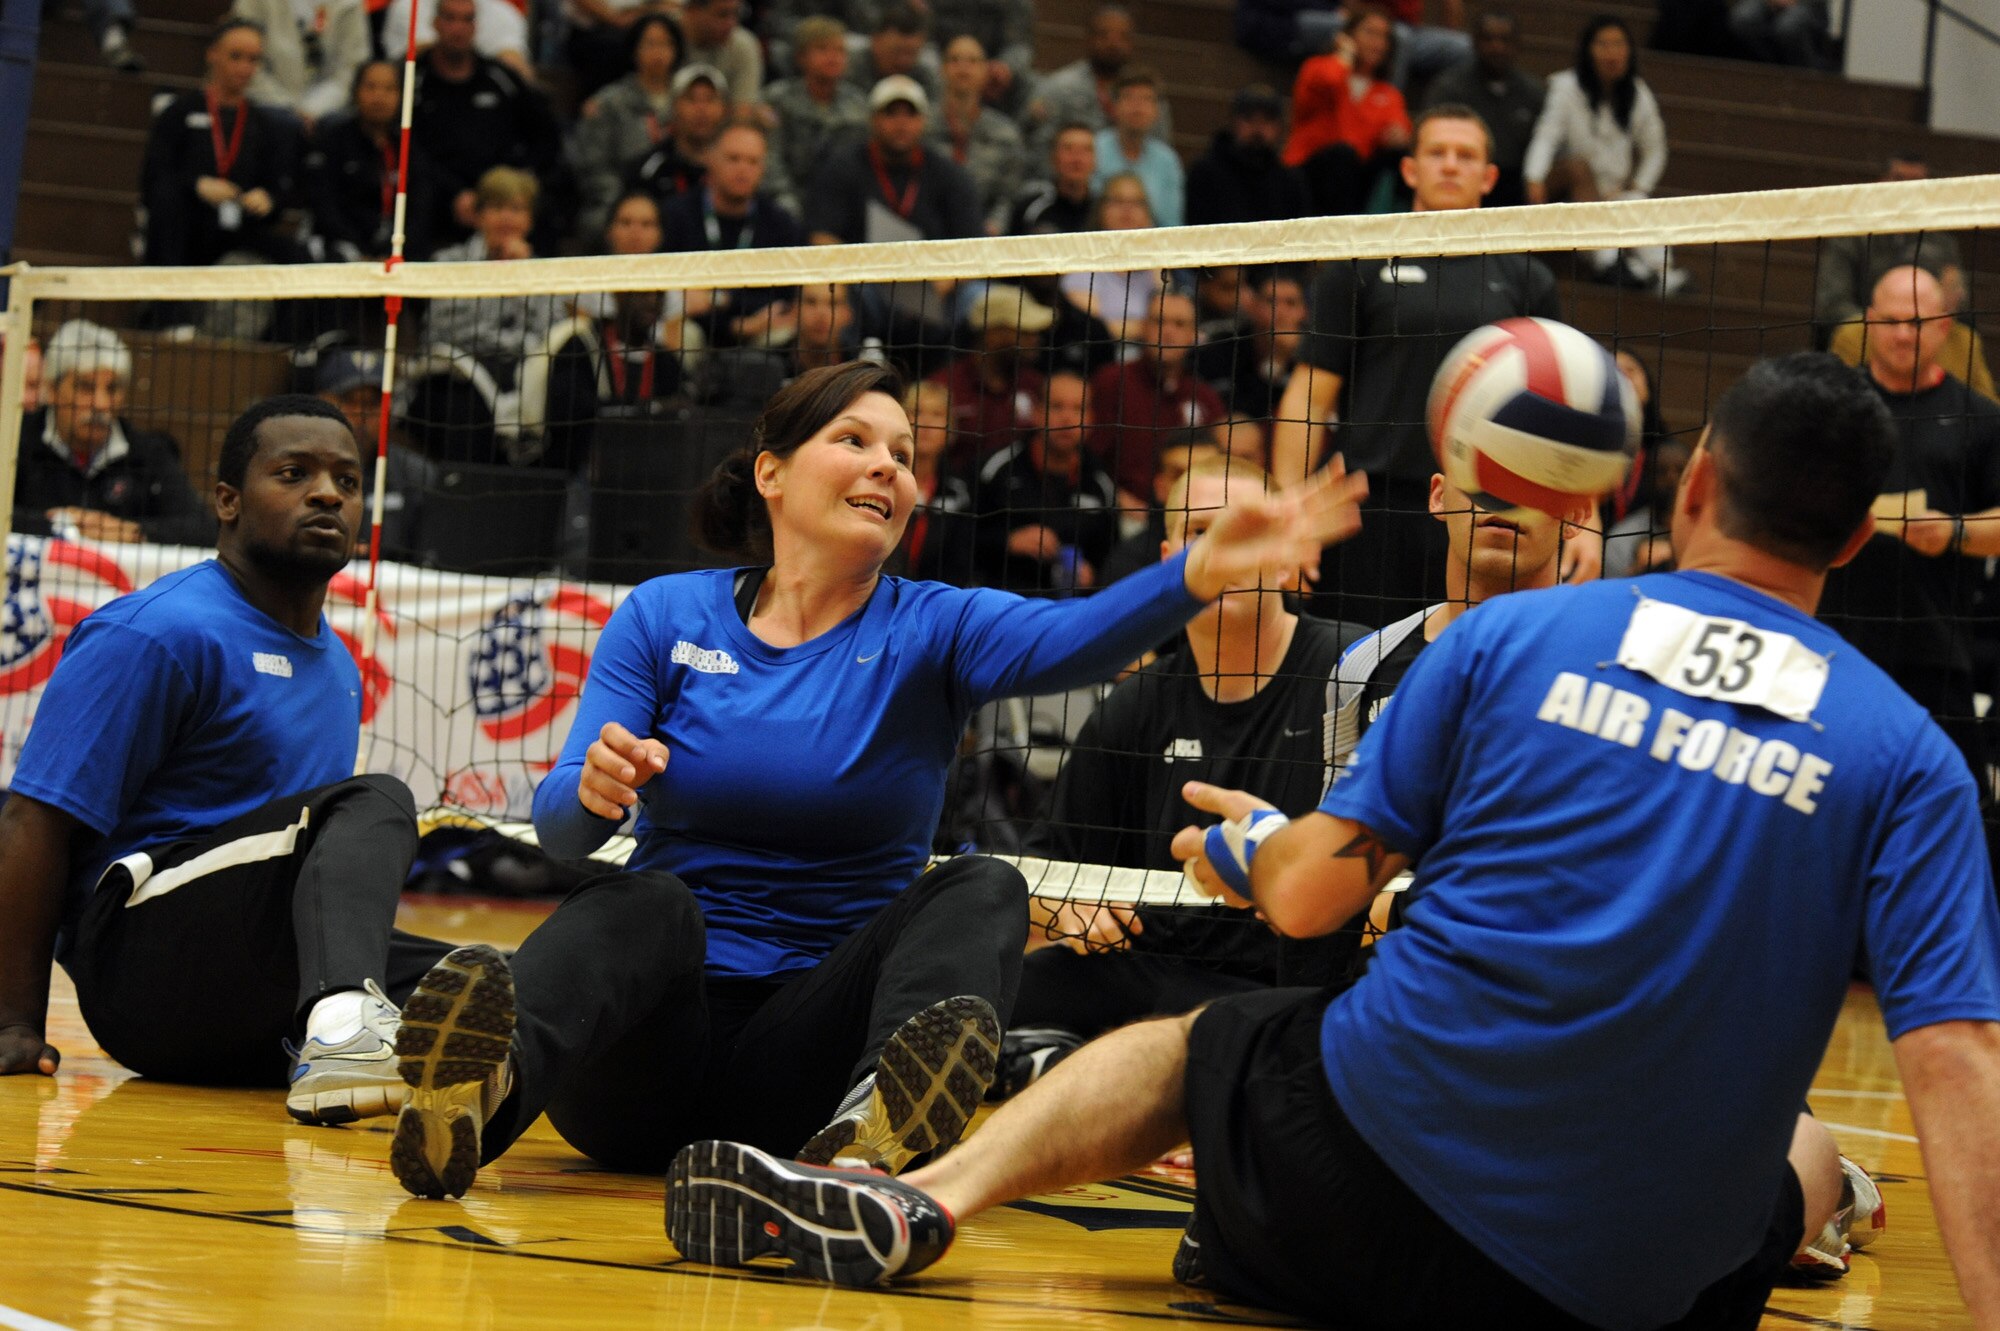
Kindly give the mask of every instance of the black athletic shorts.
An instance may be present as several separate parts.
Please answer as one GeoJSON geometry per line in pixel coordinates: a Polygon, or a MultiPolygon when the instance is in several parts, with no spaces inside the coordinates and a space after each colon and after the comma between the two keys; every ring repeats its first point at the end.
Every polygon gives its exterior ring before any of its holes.
{"type": "MultiPolygon", "coordinates": [[[[1320,1052],[1321,1019],[1330,996],[1320,990],[1276,989],[1224,998],[1205,1008],[1192,1029],[1186,1076],[1186,1111],[1199,1178],[1190,1235],[1199,1283],[1246,1302],[1356,1330],[1512,1325],[1566,1331],[1587,1326],[1530,1289],[1462,1237],[1402,1182],[1357,1133],[1330,1090],[1320,1052]]],[[[1710,1286],[1675,1328],[1721,1331],[1756,1328],[1768,1295],[1803,1238],[1803,1197],[1796,1175],[1787,1169],[1762,1248],[1743,1266],[1710,1286]]]]}

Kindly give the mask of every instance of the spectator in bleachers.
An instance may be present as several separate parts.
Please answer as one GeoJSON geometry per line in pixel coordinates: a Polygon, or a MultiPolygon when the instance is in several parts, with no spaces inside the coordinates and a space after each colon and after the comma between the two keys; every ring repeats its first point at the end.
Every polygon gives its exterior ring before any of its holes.
{"type": "MultiPolygon", "coordinates": [[[[373,462],[381,441],[382,383],[382,353],[339,350],[322,356],[314,369],[314,394],[340,409],[356,439],[364,466],[365,484],[372,489],[373,462]]],[[[412,563],[422,555],[422,517],[428,495],[437,489],[436,466],[407,445],[392,421],[381,520],[383,557],[412,563]]]]}
{"type": "MultiPolygon", "coordinates": [[[[401,142],[399,118],[402,81],[400,68],[384,60],[370,60],[355,71],[350,108],[324,118],[316,127],[306,158],[305,185],[321,258],[332,261],[375,260],[390,255],[401,142]]],[[[437,210],[432,201],[436,174],[413,140],[409,186],[411,197],[406,213],[406,252],[425,256],[432,248],[429,232],[437,210]]]]}
{"type": "Polygon", "coordinates": [[[1034,418],[1045,378],[1036,365],[1042,339],[1053,323],[1053,312],[1015,285],[997,282],[988,284],[966,312],[964,323],[973,340],[971,349],[931,379],[949,391],[952,441],[948,464],[957,469],[977,468],[988,456],[1012,445],[1034,418]]]}
{"type": "MultiPolygon", "coordinates": [[[[1814,305],[1814,329],[1817,340],[1850,365],[1859,365],[1864,357],[1862,315],[1881,276],[1895,267],[1920,266],[1938,280],[1949,310],[1955,315],[1963,313],[1966,301],[1963,265],[1958,241],[1948,232],[1928,231],[1829,238],[1819,242],[1814,305]]],[[[1948,371],[1990,399],[1996,394],[1982,339],[1969,322],[1955,317],[1937,359],[1948,371]]],[[[1918,154],[1899,153],[1889,159],[1881,179],[1886,182],[1928,180],[1929,168],[1918,154]]]]}
{"type": "MultiPolygon", "coordinates": [[[[1480,325],[1515,316],[1561,317],[1554,275],[1529,255],[1511,254],[1374,262],[1343,261],[1320,264],[1311,293],[1309,330],[1273,422],[1271,475],[1281,484],[1297,484],[1323,464],[1330,452],[1328,423],[1338,419],[1337,447],[1350,469],[1368,474],[1362,534],[1325,556],[1316,604],[1336,618],[1381,626],[1436,598],[1445,540],[1426,512],[1435,461],[1425,424],[1427,393],[1438,366],[1456,341],[1480,325]]],[[[1490,138],[1482,120],[1466,107],[1441,106],[1424,113],[1415,124],[1413,152],[1401,168],[1418,212],[1477,208],[1498,174],[1488,159],[1490,138]]],[[[1584,557],[1577,541],[1566,547],[1566,561],[1584,557]]]]}
{"type": "Polygon", "coordinates": [[[673,5],[666,0],[565,0],[563,7],[567,25],[565,59],[576,77],[575,96],[587,100],[618,79],[636,72],[651,74],[644,84],[661,104],[665,99],[665,85],[685,46],[673,5]],[[662,72],[656,59],[649,70],[637,43],[642,25],[650,19],[667,19],[673,54],[662,72]]]}
{"type": "Polygon", "coordinates": [[[807,283],[800,288],[798,299],[798,333],[793,343],[790,369],[794,376],[806,370],[853,359],[859,349],[859,340],[855,330],[855,318],[848,287],[842,284],[807,283]]]}
{"type": "Polygon", "coordinates": [[[213,538],[213,519],[183,471],[179,445],[167,434],[137,429],[123,416],[132,372],[131,353],[114,331],[86,320],[72,320],[55,331],[43,356],[46,403],[23,416],[17,463],[12,527],[15,532],[105,541],[200,545],[213,538]]]}
{"type": "Polygon", "coordinates": [[[235,251],[253,253],[270,262],[297,262],[307,257],[300,245],[279,228],[282,210],[292,201],[301,144],[295,119],[259,105],[246,94],[262,59],[263,37],[257,25],[233,17],[217,26],[206,49],[206,78],[202,89],[169,99],[152,122],[142,167],[141,198],[145,213],[144,262],[153,265],[208,265],[235,251]]]}
{"type": "Polygon", "coordinates": [[[1755,60],[1821,70],[1835,70],[1828,3],[1824,0],[1735,0],[1729,11],[1729,27],[1734,37],[1755,60]]]}
{"type": "Polygon", "coordinates": [[[1026,170],[1026,153],[1019,131],[1009,118],[982,102],[990,62],[977,37],[962,33],[945,44],[941,65],[944,96],[929,124],[929,139],[934,148],[948,155],[968,172],[978,190],[981,211],[989,233],[1000,234],[1026,170]]]}
{"type": "MultiPolygon", "coordinates": [[[[1142,336],[1151,299],[1159,289],[1159,274],[1149,268],[1121,271],[1068,273],[1059,280],[1063,297],[1090,317],[1102,322],[1115,339],[1126,340],[1142,336]]],[[[1154,223],[1145,183],[1136,176],[1124,173],[1105,182],[1098,198],[1094,230],[1113,231],[1151,228],[1154,223]]]]}
{"type": "Polygon", "coordinates": [[[1274,415],[1296,364],[1307,323],[1307,302],[1301,279],[1289,271],[1268,271],[1254,277],[1254,298],[1242,303],[1250,322],[1244,336],[1202,344],[1196,355],[1196,372],[1221,396],[1233,417],[1265,425],[1274,415]]]}
{"type": "Polygon", "coordinates": [[[667,317],[666,297],[658,290],[631,290],[609,293],[609,308],[593,316],[580,316],[552,328],[543,348],[524,362],[520,408],[523,432],[539,430],[538,465],[576,473],[587,463],[596,422],[611,416],[645,416],[660,402],[681,395],[685,377],[678,344],[678,321],[667,317]]]}
{"type": "MultiPolygon", "coordinates": [[[[39,339],[31,334],[25,341],[26,365],[23,372],[22,410],[31,411],[42,405],[43,375],[43,348],[39,339]]],[[[0,331],[0,367],[4,367],[7,353],[7,339],[4,331],[0,331]]]]}
{"type": "Polygon", "coordinates": [[[1424,97],[1424,108],[1447,104],[1466,105],[1481,115],[1494,137],[1493,164],[1499,169],[1498,181],[1487,199],[1487,207],[1519,206],[1527,202],[1522,168],[1544,104],[1545,90],[1541,80],[1520,69],[1517,62],[1518,22],[1512,14],[1501,11],[1483,12],[1474,28],[1474,58],[1446,71],[1433,80],[1424,97]]]}
{"type": "Polygon", "coordinates": [[[687,45],[685,55],[689,62],[709,65],[721,71],[738,114],[750,113],[761,100],[764,77],[763,49],[757,40],[740,22],[744,0],[686,0],[680,11],[687,45]]]}
{"type": "Polygon", "coordinates": [[[1018,592],[1063,595],[1098,585],[1100,568],[1119,538],[1119,493],[1113,478],[1085,446],[1088,386],[1080,376],[1062,370],[1048,377],[1032,412],[1035,428],[982,462],[973,491],[979,517],[976,537],[982,583],[1018,592]]]}
{"type": "Polygon", "coordinates": [[[579,234],[589,237],[601,231],[611,206],[638,162],[667,139],[674,117],[674,79],[684,44],[677,20],[666,14],[630,9],[637,16],[620,30],[619,38],[628,54],[629,71],[606,85],[582,105],[571,148],[582,204],[578,224],[579,234]]]}
{"type": "Polygon", "coordinates": [[[770,136],[769,188],[795,210],[821,162],[847,142],[865,136],[868,119],[867,91],[845,81],[850,60],[846,28],[835,17],[815,16],[801,20],[791,35],[791,53],[798,74],[767,86],[764,101],[776,124],[770,136]]]}
{"type": "Polygon", "coordinates": [[[1187,171],[1185,220],[1191,225],[1291,219],[1311,215],[1311,201],[1301,174],[1280,160],[1279,149],[1284,137],[1284,102],[1268,85],[1256,84],[1238,90],[1231,98],[1228,123],[1216,132],[1208,152],[1192,164],[1187,171]]]}
{"type": "Polygon", "coordinates": [[[1061,126],[1051,140],[1047,178],[1031,182],[1022,188],[1009,215],[1006,233],[1012,235],[1069,234],[1092,228],[1096,196],[1093,185],[1096,169],[1095,131],[1078,122],[1061,126]]]}
{"type": "Polygon", "coordinates": [[[964,34],[975,38],[989,58],[982,91],[984,102],[1010,117],[1020,111],[1033,80],[1033,38],[1034,16],[1032,0],[928,0],[942,48],[947,49],[954,38],[964,34]]]}
{"type": "MultiPolygon", "coordinates": [[[[563,300],[551,294],[522,294],[434,299],[429,308],[424,334],[430,344],[448,348],[460,363],[456,369],[474,378],[472,367],[461,362],[469,357],[495,386],[497,396],[515,390],[524,358],[540,351],[563,312],[563,300]]],[[[479,261],[497,263],[531,258],[535,252],[530,237],[538,191],[537,181],[525,172],[503,166],[488,170],[477,183],[476,233],[464,242],[437,251],[435,261],[479,261]]],[[[496,406],[496,416],[506,423],[507,413],[496,406]]]]}
{"type": "Polygon", "coordinates": [[[631,169],[626,185],[650,191],[662,207],[662,215],[677,196],[698,190],[705,178],[707,155],[729,114],[729,84],[721,72],[706,64],[688,64],[681,67],[672,80],[672,116],[666,137],[631,169]]]}
{"type": "Polygon", "coordinates": [[[234,0],[230,14],[257,24],[264,37],[263,60],[248,90],[255,102],[296,112],[308,126],[345,105],[356,70],[370,57],[371,46],[367,15],[362,0],[318,0],[310,7],[287,0],[234,0]]]}
{"type": "Polygon", "coordinates": [[[945,463],[951,437],[951,395],[946,386],[928,379],[909,387],[903,403],[911,421],[913,441],[912,475],[917,484],[918,498],[898,554],[898,571],[904,576],[965,586],[976,585],[973,536],[975,517],[972,490],[964,477],[945,463]]]}
{"type": "Polygon", "coordinates": [[[1866,373],[1887,404],[1897,428],[1898,446],[1876,510],[1875,533],[1851,562],[1829,573],[1818,613],[1928,711],[1963,754],[1980,787],[1982,807],[1992,803],[1991,752],[1977,714],[1972,654],[1974,594],[1984,561],[2000,553],[2000,405],[1975,393],[1939,361],[1953,321],[1943,284],[1925,269],[1906,265],[1881,276],[1870,302],[1866,373]]]}
{"type": "Polygon", "coordinates": [[[1389,11],[1372,4],[1357,4],[1352,19],[1338,38],[1335,52],[1309,58],[1299,68],[1292,95],[1292,129],[1281,160],[1302,171],[1319,215],[1345,215],[1366,211],[1377,188],[1395,168],[1410,140],[1411,123],[1403,93],[1386,77],[1396,41],[1389,11]]]}
{"type": "MultiPolygon", "coordinates": [[[[1172,429],[1209,426],[1226,419],[1227,411],[1217,394],[1196,375],[1191,357],[1197,343],[1196,307],[1192,298],[1174,290],[1160,290],[1149,300],[1145,329],[1137,340],[1135,359],[1099,368],[1091,382],[1092,450],[1116,479],[1122,493],[1130,498],[1147,494],[1154,470],[1154,452],[1159,434],[1172,429]]],[[[1144,508],[1142,499],[1132,498],[1127,507],[1144,508]]]]}
{"type": "Polygon", "coordinates": [[[562,215],[561,200],[549,198],[552,183],[560,195],[569,189],[561,132],[544,95],[504,63],[481,53],[474,45],[481,16],[473,0],[435,0],[435,41],[417,62],[412,139],[421,148],[439,179],[431,231],[438,244],[463,240],[476,224],[478,182],[492,167],[505,166],[525,171],[543,184],[542,213],[534,231],[541,248],[551,252],[570,220],[562,215]]]}
{"type": "Polygon", "coordinates": [[[1162,544],[1167,538],[1165,507],[1176,483],[1196,466],[1228,456],[1213,427],[1172,430],[1161,436],[1156,447],[1151,501],[1147,506],[1143,528],[1115,545],[1104,564],[1100,585],[1107,585],[1160,561],[1162,544]]]}
{"type": "MultiPolygon", "coordinates": [[[[1637,49],[1626,23],[1613,16],[1597,16],[1584,25],[1573,67],[1551,75],[1544,106],[1522,168],[1529,203],[1649,198],[1665,170],[1667,155],[1666,131],[1657,100],[1637,71],[1637,49]]],[[[1671,266],[1664,246],[1640,246],[1625,250],[1601,249],[1589,256],[1598,280],[1673,294],[1686,285],[1687,274],[1671,266]]]]}
{"type": "Polygon", "coordinates": [[[1199,337],[1202,345],[1233,340],[1250,334],[1261,324],[1253,308],[1262,298],[1260,289],[1253,279],[1254,270],[1235,264],[1210,264],[1196,271],[1194,289],[1199,337]]]}
{"type": "MultiPolygon", "coordinates": [[[[754,122],[740,122],[724,129],[709,150],[704,186],[679,195],[665,210],[663,248],[669,252],[725,252],[738,249],[781,248],[806,244],[806,234],[798,219],[761,188],[768,158],[765,132],[754,122]]],[[[796,289],[769,286],[716,291],[696,290],[686,294],[686,315],[700,327],[710,348],[762,343],[796,332],[796,289]]]]}
{"type": "Polygon", "coordinates": [[[865,43],[850,46],[850,59],[845,78],[864,93],[870,93],[884,78],[900,75],[917,81],[933,105],[943,96],[934,54],[928,47],[929,22],[927,12],[906,0],[886,0],[865,43]]]}
{"type": "MultiPolygon", "coordinates": [[[[969,239],[984,233],[976,187],[965,171],[945,155],[923,150],[929,103],[918,82],[901,74],[883,79],[871,92],[870,134],[866,142],[843,148],[824,162],[812,186],[805,221],[812,243],[826,244],[933,239],[969,239]]],[[[862,332],[897,348],[943,346],[949,339],[951,283],[910,282],[862,287],[854,297],[862,332]]]]}
{"type": "MultiPolygon", "coordinates": [[[[506,67],[522,83],[533,88],[537,81],[530,53],[526,4],[513,0],[468,0],[472,13],[465,39],[466,49],[506,67]]],[[[381,32],[381,42],[385,56],[400,63],[408,47],[409,0],[388,0],[381,32]]],[[[454,40],[440,24],[443,0],[419,0],[416,42],[419,59],[440,44],[454,40]]]]}
{"type": "MultiPolygon", "coordinates": [[[[1135,26],[1130,12],[1121,4],[1100,4],[1091,11],[1086,26],[1086,56],[1039,79],[1022,119],[1034,156],[1047,152],[1051,137],[1059,128],[1076,122],[1096,131],[1111,125],[1114,84],[1134,56],[1135,26]]],[[[1171,105],[1162,98],[1153,135],[1170,144],[1173,139],[1171,105]]]]}
{"type": "Polygon", "coordinates": [[[1179,226],[1185,215],[1185,172],[1177,152],[1152,132],[1158,123],[1161,104],[1158,75],[1145,67],[1130,67],[1114,83],[1110,126],[1098,131],[1096,138],[1097,173],[1093,184],[1101,190],[1110,178],[1121,175],[1136,176],[1145,185],[1154,226],[1179,226]]]}

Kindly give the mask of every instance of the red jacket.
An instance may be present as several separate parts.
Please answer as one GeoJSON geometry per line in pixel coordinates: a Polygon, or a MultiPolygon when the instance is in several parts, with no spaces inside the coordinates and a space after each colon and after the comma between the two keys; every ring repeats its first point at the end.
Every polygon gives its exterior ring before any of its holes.
{"type": "Polygon", "coordinates": [[[1194,374],[1191,354],[1171,392],[1161,385],[1157,365],[1149,359],[1104,365],[1092,376],[1089,401],[1092,424],[1087,444],[1115,479],[1120,489],[1143,501],[1151,496],[1156,452],[1161,441],[1173,430],[1210,425],[1225,419],[1227,412],[1219,396],[1194,374]]]}
{"type": "Polygon", "coordinates": [[[1337,55],[1323,55],[1304,60],[1296,78],[1292,100],[1292,130],[1281,158],[1286,165],[1296,166],[1334,143],[1346,143],[1364,160],[1375,153],[1386,130],[1395,125],[1409,131],[1411,123],[1402,93],[1386,80],[1374,79],[1359,102],[1350,97],[1350,67],[1337,55]]]}

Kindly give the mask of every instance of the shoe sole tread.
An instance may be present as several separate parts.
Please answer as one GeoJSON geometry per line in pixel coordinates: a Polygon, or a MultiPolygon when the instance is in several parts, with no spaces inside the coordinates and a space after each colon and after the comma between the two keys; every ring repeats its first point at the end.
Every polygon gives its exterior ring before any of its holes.
{"type": "Polygon", "coordinates": [[[860,1157],[896,1173],[919,1153],[943,1151],[956,1143],[978,1109],[998,1067],[1000,1031],[993,1009],[982,999],[962,995],[927,1007],[908,1020],[891,1037],[878,1060],[875,1088],[863,1123],[846,1115],[814,1136],[798,1153],[798,1160],[824,1166],[843,1155],[860,1157]]]}
{"type": "Polygon", "coordinates": [[[396,1045],[399,1075],[409,1088],[399,1114],[390,1153],[392,1172],[412,1195],[430,1198],[464,1195],[476,1176],[480,1158],[479,1119],[486,1080],[507,1060],[515,1018],[515,997],[508,965],[495,949],[479,945],[455,950],[432,967],[404,1007],[396,1045]]]}
{"type": "Polygon", "coordinates": [[[684,1259],[711,1265],[739,1266],[768,1255],[791,1260],[796,1273],[850,1287],[877,1284],[888,1274],[884,1257],[897,1239],[898,1220],[887,1203],[863,1190],[840,1188],[836,1182],[791,1176],[779,1162],[752,1148],[710,1140],[678,1154],[668,1177],[666,1232],[684,1259]]]}

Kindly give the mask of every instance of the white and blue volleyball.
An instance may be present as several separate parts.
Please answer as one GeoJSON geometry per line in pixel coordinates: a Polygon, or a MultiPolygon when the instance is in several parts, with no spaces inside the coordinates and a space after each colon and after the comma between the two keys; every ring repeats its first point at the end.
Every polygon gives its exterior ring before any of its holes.
{"type": "Polygon", "coordinates": [[[1608,350],[1580,331],[1551,319],[1519,317],[1484,326],[1465,336],[1445,358],[1433,382],[1428,401],[1428,424],[1439,467],[1449,482],[1488,510],[1535,509],[1561,518],[1591,504],[1623,483],[1640,440],[1641,420],[1638,399],[1608,350]]]}

